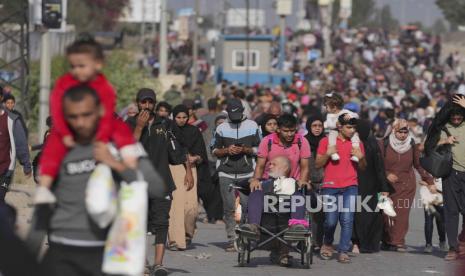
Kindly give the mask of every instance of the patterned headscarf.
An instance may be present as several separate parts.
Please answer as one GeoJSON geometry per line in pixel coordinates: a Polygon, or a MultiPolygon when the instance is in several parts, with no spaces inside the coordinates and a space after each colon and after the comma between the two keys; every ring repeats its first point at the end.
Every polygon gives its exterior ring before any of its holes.
{"type": "Polygon", "coordinates": [[[395,135],[396,132],[402,129],[406,129],[408,132],[409,128],[408,122],[404,119],[396,119],[392,125],[392,131],[389,137],[389,141],[391,146],[397,153],[402,154],[410,150],[411,148],[411,140],[412,138],[410,132],[409,133],[406,139],[402,141],[398,139],[395,135]]]}

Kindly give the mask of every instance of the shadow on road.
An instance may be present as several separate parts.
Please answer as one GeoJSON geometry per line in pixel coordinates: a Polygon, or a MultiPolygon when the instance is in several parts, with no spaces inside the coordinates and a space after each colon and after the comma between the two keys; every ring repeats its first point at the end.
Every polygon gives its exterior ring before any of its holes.
{"type": "Polygon", "coordinates": [[[415,250],[409,251],[406,253],[412,254],[427,255],[431,255],[435,257],[443,259],[447,253],[439,250],[435,247],[432,253],[423,253],[424,247],[420,246],[408,246],[411,248],[415,250]]]}

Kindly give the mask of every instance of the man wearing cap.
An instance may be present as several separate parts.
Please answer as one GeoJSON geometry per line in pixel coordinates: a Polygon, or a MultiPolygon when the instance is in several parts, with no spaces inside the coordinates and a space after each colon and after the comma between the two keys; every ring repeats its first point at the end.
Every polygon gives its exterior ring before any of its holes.
{"type": "MultiPolygon", "coordinates": [[[[170,143],[167,131],[172,130],[175,135],[177,140],[181,141],[182,137],[176,125],[171,120],[156,116],[155,110],[156,100],[156,93],[151,89],[147,88],[143,88],[138,91],[136,98],[137,105],[140,112],[135,116],[130,118],[126,121],[134,131],[134,137],[142,143],[154,167],[160,174],[165,183],[168,193],[167,198],[149,201],[149,231],[155,234],[155,260],[151,275],[167,275],[167,269],[162,265],[168,231],[169,221],[169,213],[171,206],[171,194],[175,189],[175,185],[169,167],[169,154],[168,150],[170,143]]],[[[186,169],[185,186],[192,187],[194,183],[191,169],[186,157],[185,165],[186,169]]]]}
{"type": "MultiPolygon", "coordinates": [[[[244,109],[240,100],[236,99],[232,99],[228,101],[226,110],[228,114],[228,120],[218,126],[215,135],[215,142],[213,148],[212,154],[219,158],[216,166],[219,173],[219,179],[221,195],[223,200],[224,218],[227,236],[229,244],[225,250],[230,252],[234,251],[234,247],[233,243],[235,235],[234,231],[235,223],[234,217],[235,207],[235,191],[230,187],[241,181],[249,179],[253,176],[255,165],[255,157],[260,140],[258,125],[253,121],[246,118],[243,113],[244,109]]],[[[247,210],[247,197],[241,193],[241,203],[243,212],[247,210]]]]}
{"type": "Polygon", "coordinates": [[[332,258],[333,252],[332,244],[334,240],[334,233],[339,220],[341,227],[341,234],[338,250],[339,254],[338,261],[342,263],[346,263],[350,262],[348,251],[350,250],[356,197],[358,193],[358,181],[357,168],[366,169],[366,161],[364,157],[364,148],[362,142],[359,148],[352,147],[351,139],[355,133],[357,120],[348,113],[344,113],[339,116],[337,121],[338,135],[334,146],[329,145],[328,137],[324,137],[320,142],[317,151],[316,163],[315,164],[316,168],[324,168],[324,179],[321,193],[323,196],[323,205],[325,214],[324,231],[324,244],[319,252],[322,258],[328,260],[332,258]],[[340,160],[335,161],[330,158],[333,153],[339,153],[340,160]],[[350,159],[355,155],[358,159],[358,163],[350,159]]]}

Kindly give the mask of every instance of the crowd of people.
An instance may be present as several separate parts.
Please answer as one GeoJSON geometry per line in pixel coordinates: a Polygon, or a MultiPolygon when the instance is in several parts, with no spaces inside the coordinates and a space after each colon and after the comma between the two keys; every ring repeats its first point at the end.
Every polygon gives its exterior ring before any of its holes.
{"type": "MultiPolygon", "coordinates": [[[[344,207],[310,212],[303,207],[291,210],[288,223],[290,231],[311,228],[313,249],[325,260],[331,260],[336,252],[338,263],[350,263],[352,254],[377,252],[381,250],[406,252],[410,210],[414,207],[417,184],[423,186],[432,194],[443,193],[443,201],[433,203],[433,209],[425,209],[425,254],[433,251],[433,223],[436,218],[439,237],[439,249],[447,252],[444,259],[451,261],[465,256],[465,227],[459,235],[459,218],[465,203],[465,122],[465,84],[457,53],[441,60],[441,41],[416,29],[407,29],[396,35],[361,28],[356,30],[338,30],[332,38],[333,57],[324,61],[311,59],[307,65],[293,59],[293,82],[273,87],[259,85],[247,86],[222,80],[209,99],[201,89],[201,83],[192,92],[186,84],[180,92],[174,84],[159,102],[160,92],[144,87],[134,92],[134,101],[120,117],[115,115],[116,93],[101,71],[104,64],[103,49],[93,39],[83,38],[68,46],[66,54],[72,69],[57,81],[51,95],[51,130],[42,149],[38,171],[38,186],[34,199],[36,206],[30,237],[37,245],[47,233],[49,246],[41,267],[49,275],[101,275],[104,245],[108,229],[101,229],[87,217],[85,201],[86,184],[97,163],[107,164],[120,179],[130,183],[141,172],[149,185],[148,234],[155,235],[154,260],[147,260],[147,273],[151,275],[168,275],[163,263],[165,250],[182,251],[190,249],[197,230],[196,225],[201,205],[206,213],[205,223],[225,223],[226,252],[235,252],[236,225],[255,234],[259,240],[265,193],[282,193],[295,197],[301,196],[302,189],[324,199],[333,198],[327,205],[344,207]],[[420,163],[421,155],[427,156],[443,145],[449,145],[453,163],[450,172],[442,177],[433,177],[420,163]],[[356,210],[352,203],[356,197],[369,198],[367,204],[371,210],[356,210]],[[106,145],[111,141],[121,153],[121,159],[115,158],[106,145]],[[338,247],[333,247],[335,230],[339,222],[341,229],[338,247]],[[47,217],[41,210],[47,206],[56,206],[47,217]]],[[[15,97],[1,93],[0,124],[0,198],[2,205],[12,179],[16,158],[21,162],[25,176],[32,173],[25,123],[14,109],[15,97]]],[[[277,244],[271,248],[270,261],[283,266],[289,266],[292,260],[287,247],[277,244]]],[[[5,266],[0,257],[0,271],[6,275],[15,269],[31,269],[36,267],[5,266]]],[[[9,224],[0,224],[0,240],[14,231],[9,224]]]]}

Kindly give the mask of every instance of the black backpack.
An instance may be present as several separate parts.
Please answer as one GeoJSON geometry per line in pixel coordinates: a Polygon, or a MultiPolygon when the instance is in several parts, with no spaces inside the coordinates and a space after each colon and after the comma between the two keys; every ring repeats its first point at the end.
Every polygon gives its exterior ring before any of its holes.
{"type": "MultiPolygon", "coordinates": [[[[436,146],[428,155],[424,155],[420,157],[420,165],[429,173],[436,178],[440,178],[448,176],[451,173],[453,165],[453,158],[451,149],[451,145],[446,144],[444,145],[436,146]]],[[[451,135],[448,129],[444,127],[443,130],[449,138],[451,135]]]]}

